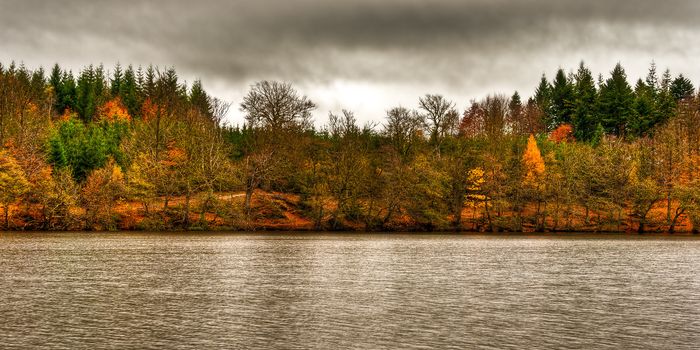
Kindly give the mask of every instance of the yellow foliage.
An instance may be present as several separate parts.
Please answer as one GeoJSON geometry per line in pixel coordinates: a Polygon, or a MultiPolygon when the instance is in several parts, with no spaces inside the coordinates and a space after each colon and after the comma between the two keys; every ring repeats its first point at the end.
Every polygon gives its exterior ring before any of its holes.
{"type": "Polygon", "coordinates": [[[533,135],[530,135],[525,152],[523,156],[523,164],[525,168],[525,176],[524,183],[534,185],[538,184],[541,180],[545,172],[545,164],[533,135]]]}
{"type": "Polygon", "coordinates": [[[478,167],[470,170],[467,177],[468,181],[467,189],[470,191],[479,191],[486,180],[484,178],[485,172],[482,168],[478,167]]]}

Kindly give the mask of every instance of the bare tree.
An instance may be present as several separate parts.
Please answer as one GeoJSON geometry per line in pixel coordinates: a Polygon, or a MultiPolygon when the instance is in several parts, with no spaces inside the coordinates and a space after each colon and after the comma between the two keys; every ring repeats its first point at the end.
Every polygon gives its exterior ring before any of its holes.
{"type": "Polygon", "coordinates": [[[253,85],[241,104],[241,110],[246,113],[246,120],[252,128],[260,127],[274,130],[294,128],[307,129],[311,124],[311,111],[315,109],[316,105],[305,96],[300,96],[289,83],[284,83],[272,81],[262,81],[253,85]]]}
{"type": "Polygon", "coordinates": [[[466,136],[484,136],[490,139],[498,138],[503,135],[506,131],[509,108],[509,99],[503,95],[490,95],[480,101],[473,101],[471,107],[465,112],[464,117],[460,125],[460,133],[466,136]]]}
{"type": "Polygon", "coordinates": [[[384,127],[384,132],[387,137],[398,154],[405,159],[412,153],[417,142],[423,136],[422,131],[425,126],[425,118],[415,111],[402,107],[395,107],[387,112],[387,121],[384,127]]]}
{"type": "Polygon", "coordinates": [[[434,95],[428,94],[419,99],[419,106],[426,114],[430,135],[430,141],[435,147],[436,153],[439,154],[441,145],[445,137],[451,135],[455,132],[459,118],[457,111],[455,109],[455,104],[451,101],[449,101],[440,95],[434,95]]]}

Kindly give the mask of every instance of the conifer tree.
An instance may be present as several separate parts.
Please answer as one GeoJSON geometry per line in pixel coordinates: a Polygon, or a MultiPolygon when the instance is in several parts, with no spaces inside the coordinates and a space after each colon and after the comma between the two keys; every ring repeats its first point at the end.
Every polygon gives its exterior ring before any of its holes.
{"type": "Polygon", "coordinates": [[[654,89],[639,79],[635,87],[634,95],[635,95],[634,107],[635,111],[635,118],[630,123],[630,133],[634,136],[641,136],[647,133],[652,128],[656,121],[658,113],[657,113],[654,96],[654,89]]]}
{"type": "Polygon", "coordinates": [[[561,124],[568,124],[572,122],[572,116],[574,113],[574,87],[561,68],[557,71],[551,90],[552,102],[551,119],[548,123],[551,131],[561,124]]]}
{"type": "Polygon", "coordinates": [[[527,145],[523,157],[523,165],[525,169],[525,174],[524,183],[529,185],[538,186],[545,171],[545,166],[543,158],[533,135],[529,135],[527,145]]]}
{"type": "Polygon", "coordinates": [[[113,77],[112,76],[111,81],[110,92],[112,97],[115,97],[120,96],[121,90],[122,89],[123,75],[121,67],[122,66],[118,63],[117,63],[114,70],[113,77]]]}
{"type": "Polygon", "coordinates": [[[574,108],[572,122],[576,139],[585,141],[590,140],[595,130],[597,123],[595,109],[597,98],[597,93],[594,80],[590,70],[581,62],[575,75],[574,92],[574,108]]]}
{"type": "Polygon", "coordinates": [[[123,81],[120,86],[119,97],[131,116],[138,116],[141,105],[141,94],[139,90],[139,86],[132,66],[130,64],[124,72],[123,81]]]}
{"type": "Polygon", "coordinates": [[[539,84],[535,91],[534,99],[539,109],[542,114],[543,123],[547,131],[551,130],[552,128],[551,122],[552,118],[552,88],[545,75],[543,73],[539,84]]]}
{"type": "Polygon", "coordinates": [[[191,105],[197,110],[201,113],[206,116],[210,116],[211,112],[211,106],[209,97],[203,88],[201,80],[197,79],[193,83],[190,89],[189,100],[191,105]]]}
{"type": "Polygon", "coordinates": [[[670,86],[670,90],[671,94],[675,100],[675,101],[679,101],[686,98],[693,96],[695,91],[694,87],[691,81],[687,78],[681,74],[673,80],[670,86]]]}
{"type": "Polygon", "coordinates": [[[624,136],[630,123],[634,117],[634,97],[632,89],[627,81],[627,77],[625,72],[620,63],[618,63],[613,70],[610,76],[601,87],[598,108],[601,123],[607,132],[620,136],[624,136]]]}

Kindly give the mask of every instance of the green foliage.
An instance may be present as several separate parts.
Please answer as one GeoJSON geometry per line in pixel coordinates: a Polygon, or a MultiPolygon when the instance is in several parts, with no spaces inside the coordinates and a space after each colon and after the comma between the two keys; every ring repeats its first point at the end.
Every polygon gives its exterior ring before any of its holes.
{"type": "Polygon", "coordinates": [[[691,81],[687,78],[681,74],[676,78],[674,79],[669,88],[672,96],[677,101],[687,98],[691,97],[695,94],[695,89],[691,81]]]}
{"type": "Polygon", "coordinates": [[[109,158],[113,158],[120,164],[123,160],[123,155],[119,148],[122,139],[127,135],[129,128],[127,124],[101,122],[86,125],[78,120],[71,119],[59,124],[57,129],[49,140],[49,162],[57,168],[66,167],[70,168],[74,177],[78,181],[83,181],[89,175],[92,170],[100,168],[105,165],[109,158]]]}
{"type": "Polygon", "coordinates": [[[611,73],[611,75],[600,88],[600,95],[598,105],[599,120],[607,132],[619,136],[624,136],[629,126],[635,115],[634,106],[634,97],[633,92],[627,80],[626,74],[622,66],[618,63],[611,73]]]}
{"type": "Polygon", "coordinates": [[[539,109],[543,115],[542,117],[544,121],[547,131],[552,130],[557,126],[554,123],[552,113],[553,104],[552,99],[552,87],[548,81],[544,73],[541,78],[540,82],[535,91],[534,99],[539,109]]]}
{"type": "Polygon", "coordinates": [[[563,70],[564,69],[559,69],[552,85],[551,94],[552,98],[551,119],[547,124],[551,129],[555,129],[558,126],[565,123],[569,124],[572,123],[573,116],[575,112],[575,93],[573,84],[567,77],[563,70]]]}
{"type": "Polygon", "coordinates": [[[591,140],[595,132],[597,126],[596,113],[595,109],[596,105],[597,93],[592,74],[588,68],[581,62],[578,70],[574,77],[574,99],[573,114],[571,124],[573,125],[576,139],[584,141],[591,140]]]}

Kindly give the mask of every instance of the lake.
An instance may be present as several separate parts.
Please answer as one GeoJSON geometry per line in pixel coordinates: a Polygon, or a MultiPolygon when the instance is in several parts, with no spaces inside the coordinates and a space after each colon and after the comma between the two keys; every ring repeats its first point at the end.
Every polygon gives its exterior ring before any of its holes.
{"type": "Polygon", "coordinates": [[[7,233],[0,236],[0,348],[7,349],[156,349],[274,348],[291,349],[700,349],[700,239],[694,237],[584,236],[513,236],[374,234],[291,234],[7,233]]]}

